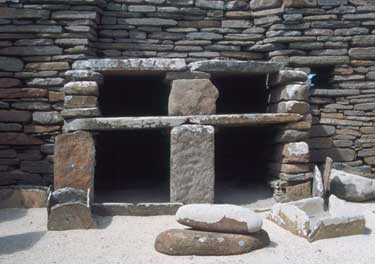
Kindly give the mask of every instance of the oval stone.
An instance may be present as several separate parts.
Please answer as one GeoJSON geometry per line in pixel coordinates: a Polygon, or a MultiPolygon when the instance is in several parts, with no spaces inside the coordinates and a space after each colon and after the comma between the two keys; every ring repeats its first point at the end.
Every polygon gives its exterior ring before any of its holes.
{"type": "Polygon", "coordinates": [[[216,232],[245,234],[257,232],[262,228],[262,218],[255,213],[250,209],[234,205],[224,204],[220,205],[206,204],[191,204],[180,207],[176,214],[176,220],[181,224],[191,227],[196,230],[211,231],[216,232]]]}
{"type": "Polygon", "coordinates": [[[170,255],[188,255],[211,256],[217,256],[241,254],[250,252],[254,250],[262,248],[266,246],[271,242],[266,231],[262,230],[255,233],[246,235],[238,234],[230,234],[200,231],[175,229],[170,229],[159,234],[155,242],[155,248],[158,252],[170,255]]]}

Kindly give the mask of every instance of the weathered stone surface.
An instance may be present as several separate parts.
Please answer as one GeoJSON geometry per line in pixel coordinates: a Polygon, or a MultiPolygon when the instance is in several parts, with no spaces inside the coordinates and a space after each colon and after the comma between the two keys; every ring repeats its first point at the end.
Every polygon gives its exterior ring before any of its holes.
{"type": "Polygon", "coordinates": [[[64,108],[68,109],[77,108],[93,108],[97,107],[97,97],[95,96],[75,95],[66,95],[64,98],[64,108]]]}
{"type": "Polygon", "coordinates": [[[213,232],[246,234],[260,231],[262,226],[262,221],[261,217],[255,214],[252,210],[238,206],[226,204],[219,205],[205,204],[191,204],[180,207],[176,214],[176,220],[181,224],[191,227],[195,230],[209,231],[213,232]]]}
{"type": "Polygon", "coordinates": [[[317,0],[284,0],[283,2],[285,7],[295,8],[312,7],[317,5],[317,0]]]}
{"type": "Polygon", "coordinates": [[[279,146],[275,152],[276,154],[274,159],[277,160],[282,160],[283,163],[308,163],[310,158],[309,145],[305,142],[292,142],[294,143],[290,143],[279,146]]]}
{"type": "Polygon", "coordinates": [[[104,79],[103,75],[97,72],[88,70],[72,70],[70,71],[66,71],[65,74],[68,80],[73,81],[94,81],[98,83],[98,84],[102,84],[104,79]]]}
{"type": "Polygon", "coordinates": [[[68,20],[72,19],[74,20],[77,19],[89,19],[96,20],[98,15],[97,12],[91,11],[76,11],[70,10],[68,11],[56,11],[52,13],[52,19],[57,19],[55,20],[64,19],[68,20]]]}
{"type": "Polygon", "coordinates": [[[153,18],[152,18],[127,18],[129,19],[125,19],[125,22],[130,25],[141,26],[175,26],[177,25],[177,21],[172,19],[153,18]]]}
{"type": "Polygon", "coordinates": [[[367,48],[353,48],[349,50],[349,55],[351,58],[358,59],[363,59],[368,60],[375,59],[375,48],[373,47],[369,47],[367,48]]]}
{"type": "Polygon", "coordinates": [[[0,208],[37,208],[46,207],[47,197],[48,193],[47,192],[48,187],[30,186],[7,186],[3,187],[0,187],[0,208]]]}
{"type": "Polygon", "coordinates": [[[307,140],[309,136],[309,132],[308,131],[288,130],[281,130],[277,132],[273,139],[273,142],[278,143],[296,142],[301,141],[307,140]]]}
{"type": "Polygon", "coordinates": [[[318,167],[315,164],[313,176],[312,194],[313,197],[324,197],[324,191],[323,180],[322,175],[318,167]]]}
{"type": "Polygon", "coordinates": [[[311,183],[309,180],[308,182],[290,185],[286,186],[286,193],[288,201],[295,201],[311,197],[311,183]]]}
{"type": "Polygon", "coordinates": [[[340,200],[333,195],[331,195],[329,199],[329,211],[325,211],[324,206],[324,200],[319,197],[310,198],[294,202],[291,202],[283,204],[275,204],[271,210],[270,219],[282,227],[295,234],[306,238],[311,242],[316,240],[329,238],[359,234],[363,234],[365,227],[365,220],[363,216],[350,213],[342,200],[340,200]]]}
{"type": "Polygon", "coordinates": [[[353,161],[355,157],[355,151],[351,149],[343,148],[331,148],[327,149],[312,149],[311,152],[311,161],[314,162],[324,162],[326,158],[326,157],[330,157],[335,161],[340,162],[340,161],[344,162],[353,161]]]}
{"type": "Polygon", "coordinates": [[[5,133],[0,133],[0,144],[3,145],[38,145],[43,144],[43,141],[42,140],[32,136],[27,135],[23,133],[7,132],[3,132],[5,133]]]}
{"type": "Polygon", "coordinates": [[[271,102],[288,101],[292,100],[297,101],[308,101],[309,91],[309,85],[307,84],[288,84],[288,85],[274,89],[271,90],[271,99],[270,97],[271,102]]]}
{"type": "Polygon", "coordinates": [[[0,56],[0,70],[5,71],[22,71],[24,66],[24,65],[23,61],[17,58],[11,57],[6,57],[0,56]]]}
{"type": "Polygon", "coordinates": [[[208,9],[214,9],[223,10],[225,6],[225,4],[223,0],[196,0],[195,3],[196,6],[201,8],[208,9]]]}
{"type": "Polygon", "coordinates": [[[188,121],[188,117],[184,116],[179,117],[129,117],[107,118],[92,118],[76,119],[65,123],[64,128],[67,131],[85,130],[92,131],[117,130],[138,129],[156,128],[160,128],[173,127],[181,125],[188,121]]]}
{"type": "Polygon", "coordinates": [[[91,60],[78,61],[74,62],[72,68],[78,70],[84,70],[109,71],[133,72],[142,71],[180,71],[185,70],[186,68],[185,60],[181,59],[126,59],[122,60],[118,59],[89,59],[91,60]]]}
{"type": "Polygon", "coordinates": [[[82,81],[80,82],[70,82],[64,85],[64,91],[66,95],[89,95],[98,96],[99,92],[98,84],[96,82],[90,81],[82,81]]]}
{"type": "Polygon", "coordinates": [[[34,88],[8,88],[4,89],[0,89],[0,98],[2,99],[6,99],[25,98],[29,98],[46,97],[48,93],[48,90],[44,89],[34,88]]]}
{"type": "Polygon", "coordinates": [[[291,66],[309,66],[330,65],[334,65],[347,64],[351,61],[350,60],[348,56],[308,56],[310,57],[304,56],[291,56],[289,62],[291,66]]]}
{"type": "Polygon", "coordinates": [[[51,13],[47,10],[29,9],[20,9],[3,7],[1,8],[0,9],[0,18],[5,19],[28,19],[33,18],[42,19],[46,19],[49,17],[49,13],[51,13]]]}
{"type": "Polygon", "coordinates": [[[42,63],[30,63],[26,64],[25,68],[29,70],[38,71],[48,70],[51,71],[66,70],[70,68],[68,63],[66,62],[46,62],[42,63]]]}
{"type": "Polygon", "coordinates": [[[49,112],[33,112],[33,116],[32,114],[33,119],[36,123],[49,125],[50,124],[61,124],[63,121],[63,119],[60,113],[56,111],[51,111],[49,112]]]}
{"type": "Polygon", "coordinates": [[[239,114],[217,115],[209,115],[193,116],[189,117],[190,123],[204,125],[232,126],[246,126],[267,125],[271,125],[282,124],[301,120],[304,116],[297,114],[270,113],[266,114],[239,114]]]}
{"type": "Polygon", "coordinates": [[[350,173],[345,172],[334,169],[333,168],[331,172],[330,183],[330,189],[331,193],[337,196],[342,199],[349,201],[356,202],[361,202],[370,200],[375,199],[375,179],[370,179],[350,173]]]}
{"type": "Polygon", "coordinates": [[[155,242],[155,249],[159,252],[169,255],[190,255],[213,256],[230,255],[247,253],[266,246],[271,242],[266,231],[262,230],[256,233],[250,235],[230,234],[225,234],[219,233],[198,231],[190,230],[170,229],[159,234],[155,242]]]}
{"type": "Polygon", "coordinates": [[[169,96],[168,113],[170,115],[191,115],[212,114],[216,114],[216,101],[219,95],[219,93],[217,89],[212,83],[209,79],[196,79],[194,80],[176,80],[172,82],[172,86],[171,91],[169,96]]]}
{"type": "Polygon", "coordinates": [[[0,110],[0,122],[27,122],[31,120],[31,113],[27,111],[8,110],[0,110]]]}
{"type": "Polygon", "coordinates": [[[54,185],[55,189],[66,187],[71,187],[87,191],[88,188],[93,188],[94,173],[95,167],[95,143],[91,133],[82,131],[58,135],[55,140],[54,169],[54,185]]]}
{"type": "Polygon", "coordinates": [[[35,46],[31,47],[8,47],[0,49],[0,54],[5,55],[27,56],[32,56],[32,55],[36,56],[40,55],[44,56],[45,55],[58,55],[62,54],[63,50],[59,47],[55,46],[43,46],[37,47],[39,46],[35,46]]]}
{"type": "Polygon", "coordinates": [[[283,113],[294,113],[303,115],[309,112],[310,108],[310,104],[305,102],[299,101],[295,101],[291,100],[291,101],[280,102],[274,105],[271,105],[269,109],[272,110],[268,112],[283,113]]]}
{"type": "Polygon", "coordinates": [[[252,0],[250,3],[250,5],[251,9],[255,11],[258,10],[268,9],[280,7],[282,3],[282,1],[280,0],[252,0]]]}
{"type": "Polygon", "coordinates": [[[273,73],[277,72],[281,69],[282,65],[278,63],[266,62],[247,61],[225,60],[205,60],[203,61],[193,62],[188,65],[191,71],[199,71],[206,72],[214,74],[219,74],[223,75],[228,74],[262,74],[273,73]]]}
{"type": "Polygon", "coordinates": [[[65,110],[61,111],[61,115],[65,118],[71,118],[90,117],[96,117],[101,116],[101,113],[99,109],[97,108],[77,108],[75,109],[63,109],[65,110]]]}
{"type": "Polygon", "coordinates": [[[170,197],[172,202],[195,203],[213,203],[214,199],[214,180],[215,176],[214,167],[214,128],[211,126],[187,125],[183,125],[178,127],[173,128],[171,132],[171,150],[170,173],[170,197]]]}
{"type": "Polygon", "coordinates": [[[0,88],[6,88],[17,87],[21,86],[22,82],[18,79],[10,78],[0,78],[0,88]]]}
{"type": "Polygon", "coordinates": [[[59,204],[51,208],[48,217],[48,230],[52,230],[59,231],[77,229],[86,229],[95,228],[96,225],[92,217],[90,208],[83,204],[79,203],[69,203],[67,204],[59,204]]]}
{"type": "Polygon", "coordinates": [[[66,187],[55,190],[52,193],[50,202],[52,207],[57,204],[74,203],[78,203],[87,204],[87,192],[80,189],[69,187],[66,187]]]}
{"type": "Polygon", "coordinates": [[[334,134],[336,130],[334,126],[322,125],[313,125],[310,131],[310,133],[311,137],[315,137],[330,136],[334,134]]]}
{"type": "Polygon", "coordinates": [[[305,72],[296,70],[281,70],[281,71],[275,74],[270,75],[269,83],[272,85],[277,86],[275,85],[280,85],[288,83],[297,82],[306,82],[307,80],[307,75],[305,72]]]}

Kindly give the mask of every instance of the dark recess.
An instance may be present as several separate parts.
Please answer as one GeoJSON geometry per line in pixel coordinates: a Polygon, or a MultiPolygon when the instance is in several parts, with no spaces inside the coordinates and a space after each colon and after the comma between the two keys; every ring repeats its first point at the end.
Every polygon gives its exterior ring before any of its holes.
{"type": "Polygon", "coordinates": [[[136,75],[134,76],[105,76],[104,83],[100,88],[99,105],[101,112],[104,117],[135,116],[156,116],[169,115],[167,110],[169,91],[168,85],[164,81],[164,75],[136,75]]]}
{"type": "Polygon", "coordinates": [[[212,81],[218,89],[220,95],[217,102],[217,114],[224,114],[247,113],[267,113],[268,91],[266,88],[266,76],[261,75],[259,76],[244,77],[240,76],[229,76],[212,78],[212,81]]]}
{"type": "Polygon", "coordinates": [[[169,140],[169,131],[158,129],[154,130],[136,130],[105,132],[99,133],[96,138],[96,159],[95,182],[95,196],[102,200],[114,202],[169,202],[169,155],[170,151],[169,140]]]}
{"type": "MultiPolygon", "coordinates": [[[[276,127],[268,126],[263,127],[247,127],[225,128],[220,128],[215,135],[215,172],[216,176],[215,181],[215,195],[217,202],[221,203],[226,202],[237,203],[237,201],[228,200],[220,194],[220,191],[231,189],[231,191],[248,193],[250,198],[253,190],[259,186],[263,188],[266,186],[269,179],[267,171],[267,155],[272,154],[267,152],[270,149],[268,144],[276,132],[276,127]]],[[[243,197],[245,200],[241,202],[252,202],[243,197]]]]}

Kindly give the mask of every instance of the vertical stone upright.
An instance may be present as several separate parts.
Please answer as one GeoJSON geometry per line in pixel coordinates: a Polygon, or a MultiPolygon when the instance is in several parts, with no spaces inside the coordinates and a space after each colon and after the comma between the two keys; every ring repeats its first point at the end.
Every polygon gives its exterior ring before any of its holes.
{"type": "Polygon", "coordinates": [[[190,125],[183,125],[172,129],[171,134],[171,145],[170,194],[171,202],[196,203],[214,203],[214,184],[215,180],[214,161],[214,129],[212,126],[190,125]]]}
{"type": "Polygon", "coordinates": [[[62,134],[56,137],[54,161],[54,186],[55,190],[66,187],[71,187],[87,191],[90,187],[92,190],[93,186],[95,169],[95,143],[91,133],[83,131],[79,131],[72,133],[62,134]]]}

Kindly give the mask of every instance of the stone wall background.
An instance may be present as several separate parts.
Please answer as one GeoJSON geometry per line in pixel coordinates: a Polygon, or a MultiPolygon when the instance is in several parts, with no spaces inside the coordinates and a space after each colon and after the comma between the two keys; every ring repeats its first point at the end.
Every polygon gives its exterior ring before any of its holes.
{"type": "Polygon", "coordinates": [[[368,0],[262,0],[242,1],[176,0],[122,0],[110,1],[78,0],[13,0],[0,2],[0,183],[38,184],[47,185],[53,182],[52,162],[54,137],[60,134],[64,120],[61,114],[64,101],[63,85],[70,81],[94,78],[85,70],[71,70],[73,61],[91,58],[124,58],[147,57],[184,58],[188,61],[217,58],[247,60],[258,60],[284,62],[289,68],[300,68],[308,72],[312,69],[329,66],[331,73],[328,86],[312,88],[310,99],[313,124],[309,143],[313,162],[321,162],[329,155],[336,161],[368,171],[375,165],[375,39],[374,32],[375,4],[368,0]]]}

